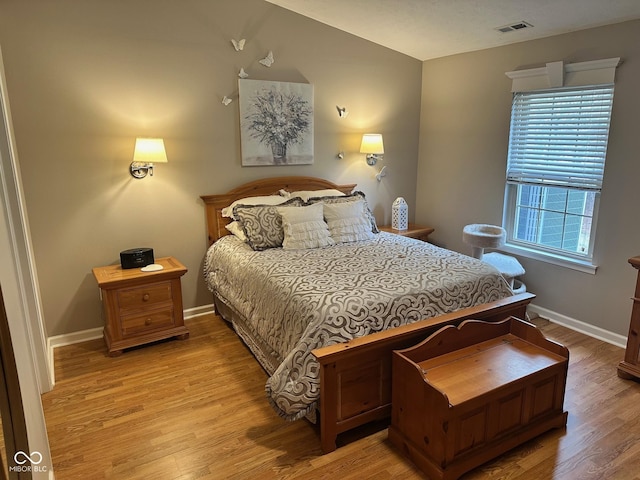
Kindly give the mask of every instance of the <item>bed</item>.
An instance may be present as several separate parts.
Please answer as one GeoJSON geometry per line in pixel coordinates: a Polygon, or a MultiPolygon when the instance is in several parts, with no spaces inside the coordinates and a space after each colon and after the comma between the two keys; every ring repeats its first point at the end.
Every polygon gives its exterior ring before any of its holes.
{"type": "MultiPolygon", "coordinates": [[[[533,296],[529,294],[513,295],[507,283],[493,267],[470,257],[436,247],[417,240],[383,232],[377,233],[363,194],[354,191],[355,185],[338,185],[326,180],[312,177],[277,177],[250,182],[223,194],[201,196],[205,203],[209,246],[205,259],[205,280],[213,293],[216,312],[230,323],[269,375],[265,388],[269,402],[278,414],[291,421],[304,417],[314,421],[318,412],[322,450],[326,453],[335,449],[338,434],[375,420],[389,417],[390,412],[391,352],[418,343],[443,325],[458,324],[468,318],[496,321],[512,316],[523,318],[527,306],[533,296]],[[322,208],[327,216],[328,204],[337,203],[342,211],[364,203],[359,225],[367,225],[367,237],[356,241],[321,244],[320,248],[290,248],[261,244],[265,238],[231,233],[227,227],[234,219],[226,216],[234,201],[241,205],[231,211],[235,219],[242,209],[268,217],[265,213],[282,212],[281,226],[288,231],[290,214],[322,208]],[[250,208],[241,203],[251,197],[259,197],[258,204],[266,197],[285,196],[287,192],[305,192],[303,201],[295,194],[280,206],[250,208]],[[313,191],[321,197],[314,200],[313,191]]],[[[327,220],[334,238],[340,238],[334,223],[327,220]]],[[[246,228],[252,217],[243,217],[246,228]]]]}

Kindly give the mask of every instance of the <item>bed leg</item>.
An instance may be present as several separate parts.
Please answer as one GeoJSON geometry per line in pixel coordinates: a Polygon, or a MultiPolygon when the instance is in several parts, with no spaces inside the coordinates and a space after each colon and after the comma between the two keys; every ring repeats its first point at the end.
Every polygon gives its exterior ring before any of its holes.
{"type": "Polygon", "coordinates": [[[320,378],[321,384],[320,391],[321,395],[320,402],[320,425],[321,447],[323,454],[329,453],[336,450],[337,428],[337,407],[338,403],[337,386],[337,381],[335,367],[335,363],[321,365],[320,378]]]}

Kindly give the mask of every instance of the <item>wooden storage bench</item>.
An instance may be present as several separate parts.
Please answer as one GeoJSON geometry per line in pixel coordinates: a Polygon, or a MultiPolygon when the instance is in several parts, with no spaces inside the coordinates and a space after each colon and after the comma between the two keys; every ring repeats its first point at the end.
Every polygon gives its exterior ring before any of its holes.
{"type": "Polygon", "coordinates": [[[512,317],[501,322],[491,323],[474,320],[465,321],[459,327],[451,326],[444,327],[416,346],[394,352],[392,362],[392,415],[388,438],[431,478],[453,479],[548,430],[566,426],[567,415],[563,408],[569,353],[567,348],[545,338],[534,325],[512,317]]]}

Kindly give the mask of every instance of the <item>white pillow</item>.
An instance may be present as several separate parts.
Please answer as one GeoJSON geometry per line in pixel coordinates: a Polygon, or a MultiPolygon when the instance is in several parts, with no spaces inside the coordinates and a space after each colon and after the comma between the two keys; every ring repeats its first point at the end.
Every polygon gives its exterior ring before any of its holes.
{"type": "Polygon", "coordinates": [[[237,237],[243,242],[247,242],[247,238],[241,225],[238,221],[233,221],[224,227],[231,233],[237,237]]]}
{"type": "Polygon", "coordinates": [[[237,205],[278,205],[283,203],[287,201],[288,199],[279,195],[270,195],[268,196],[260,196],[248,197],[240,199],[235,201],[230,205],[222,209],[221,212],[222,216],[224,217],[233,218],[233,208],[237,205]]]}
{"type": "Polygon", "coordinates": [[[309,198],[320,197],[327,197],[344,196],[344,193],[336,189],[322,189],[324,190],[304,191],[300,191],[288,192],[284,190],[280,191],[281,195],[291,198],[297,197],[301,198],[306,202],[309,198]]]}
{"type": "Polygon", "coordinates": [[[331,238],[337,243],[351,242],[371,239],[375,237],[372,231],[370,219],[367,214],[366,203],[362,200],[357,201],[338,203],[331,203],[323,204],[324,217],[328,225],[331,238]]]}
{"type": "Polygon", "coordinates": [[[282,224],[284,232],[283,249],[305,249],[323,247],[329,246],[335,243],[330,236],[327,224],[323,221],[323,209],[322,204],[314,204],[314,205],[299,207],[278,207],[277,210],[282,218],[282,224]]]}

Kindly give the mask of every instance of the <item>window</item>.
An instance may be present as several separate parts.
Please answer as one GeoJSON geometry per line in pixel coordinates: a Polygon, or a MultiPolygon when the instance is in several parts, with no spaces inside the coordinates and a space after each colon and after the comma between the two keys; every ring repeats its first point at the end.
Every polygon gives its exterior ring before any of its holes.
{"type": "Polygon", "coordinates": [[[612,84],[593,86],[517,92],[513,96],[508,157],[504,220],[508,244],[571,260],[591,262],[592,257],[599,197],[602,185],[614,88],[612,84]]]}

